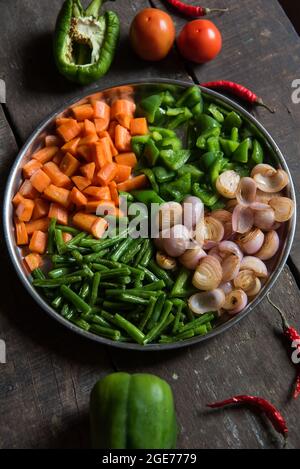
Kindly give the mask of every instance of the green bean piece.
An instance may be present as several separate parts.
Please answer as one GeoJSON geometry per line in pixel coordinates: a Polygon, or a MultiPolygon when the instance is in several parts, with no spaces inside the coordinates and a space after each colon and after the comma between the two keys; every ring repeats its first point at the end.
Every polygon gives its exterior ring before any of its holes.
{"type": "Polygon", "coordinates": [[[71,318],[70,321],[82,329],[86,331],[89,331],[91,326],[90,325],[90,324],[81,318],[71,318]]]}
{"type": "Polygon", "coordinates": [[[59,295],[54,298],[54,299],[51,303],[52,307],[56,309],[58,309],[62,306],[63,298],[61,295],[59,295]]]}
{"type": "Polygon", "coordinates": [[[172,287],[174,283],[172,279],[168,273],[164,270],[159,267],[153,259],[149,262],[149,268],[158,278],[159,279],[164,281],[167,288],[171,288],[172,287]]]}
{"type": "Polygon", "coordinates": [[[153,282],[143,286],[143,291],[153,291],[153,292],[158,290],[162,290],[165,286],[165,282],[163,280],[159,280],[154,282],[153,282]]]}
{"type": "Polygon", "coordinates": [[[98,324],[91,324],[90,327],[90,331],[96,334],[115,341],[119,341],[121,335],[120,331],[116,330],[113,329],[108,327],[104,327],[98,324]]]}
{"type": "Polygon", "coordinates": [[[56,225],[56,228],[61,230],[63,232],[69,233],[75,236],[80,233],[82,233],[77,229],[71,226],[59,225],[60,224],[56,225]]]}
{"type": "Polygon", "coordinates": [[[33,280],[32,284],[37,287],[44,288],[55,288],[65,284],[70,284],[74,283],[79,282],[81,281],[82,277],[78,275],[74,275],[72,276],[66,277],[66,276],[55,279],[39,279],[33,280]]]}
{"type": "Polygon", "coordinates": [[[98,260],[102,260],[101,258],[106,255],[109,251],[109,249],[105,249],[107,250],[102,250],[102,251],[90,254],[87,254],[83,256],[83,262],[88,263],[93,262],[97,262],[98,260]]]}
{"type": "Polygon", "coordinates": [[[152,281],[150,282],[155,282],[159,280],[157,276],[148,269],[146,267],[139,265],[138,268],[139,269],[143,272],[146,279],[152,281]]]}
{"type": "Polygon", "coordinates": [[[135,259],[134,264],[134,265],[136,268],[142,259],[144,255],[150,244],[150,240],[148,239],[144,239],[142,245],[138,254],[135,259]]]}
{"type": "Polygon", "coordinates": [[[191,272],[187,269],[183,267],[182,267],[178,275],[170,294],[170,297],[176,297],[181,293],[183,292],[190,277],[191,272]]]}
{"type": "Polygon", "coordinates": [[[136,276],[134,283],[134,288],[135,288],[139,289],[138,288],[142,287],[142,283],[144,278],[144,273],[142,271],[137,275],[136,276]]]}
{"type": "Polygon", "coordinates": [[[31,274],[34,279],[38,279],[42,280],[47,278],[46,277],[44,273],[40,268],[37,268],[33,270],[31,274]]]}
{"type": "Polygon", "coordinates": [[[195,334],[194,335],[194,330],[188,330],[184,332],[175,336],[173,339],[174,342],[184,340],[186,340],[190,338],[193,338],[195,334]]]}
{"type": "Polygon", "coordinates": [[[126,279],[125,280],[128,284],[126,276],[122,279],[119,279],[119,283],[107,282],[101,282],[101,288],[106,289],[121,289],[125,290],[126,286],[125,285],[127,284],[122,284],[121,281],[122,280],[126,279]]]}
{"type": "Polygon", "coordinates": [[[103,265],[101,264],[103,263],[92,263],[91,267],[92,267],[93,270],[100,271],[100,272],[109,271],[109,268],[103,265]]]}
{"type": "MultiPolygon", "coordinates": [[[[159,291],[148,291],[143,288],[144,289],[126,289],[125,293],[129,295],[133,295],[142,298],[150,298],[153,296],[158,296],[162,293],[159,291]]],[[[110,297],[114,298],[120,295],[124,295],[124,291],[123,291],[119,289],[108,289],[107,291],[106,289],[106,294],[110,297]]]]}
{"type": "Polygon", "coordinates": [[[113,261],[118,261],[122,255],[126,252],[132,241],[132,239],[133,238],[129,237],[123,240],[123,241],[113,254],[111,255],[110,259],[113,261]]]}
{"type": "Polygon", "coordinates": [[[145,338],[143,343],[146,344],[153,341],[159,334],[162,329],[164,326],[172,309],[173,305],[171,301],[167,300],[166,300],[164,304],[163,310],[159,321],[147,334],[145,338]]]}
{"type": "Polygon", "coordinates": [[[87,298],[90,292],[90,285],[88,281],[84,281],[79,291],[79,296],[83,299],[87,298]]]}
{"type": "MultiPolygon", "coordinates": [[[[176,334],[179,328],[179,323],[181,318],[181,314],[182,312],[183,306],[182,304],[178,304],[174,322],[172,332],[174,334],[176,334]]],[[[173,303],[174,305],[174,302],[173,303]]]]}
{"type": "Polygon", "coordinates": [[[68,301],[72,303],[78,312],[87,313],[91,312],[91,306],[88,304],[78,295],[75,292],[65,285],[60,286],[60,290],[62,294],[68,301]]]}
{"type": "Polygon", "coordinates": [[[205,313],[207,314],[203,314],[200,318],[195,319],[192,321],[186,324],[186,325],[179,329],[179,333],[184,332],[191,329],[194,329],[208,322],[211,322],[215,317],[216,316],[212,313],[205,313]]]}
{"type": "Polygon", "coordinates": [[[83,261],[83,257],[81,253],[80,253],[78,249],[73,249],[71,252],[71,253],[73,257],[77,262],[77,263],[81,264],[83,261]]]}
{"type": "Polygon", "coordinates": [[[153,328],[155,324],[159,319],[161,315],[161,313],[163,309],[166,298],[166,294],[164,293],[162,293],[158,298],[154,309],[152,315],[151,315],[147,324],[147,330],[149,330],[153,328]]]}
{"type": "Polygon", "coordinates": [[[71,240],[66,243],[67,248],[70,249],[74,249],[75,246],[78,247],[83,239],[87,236],[87,233],[83,232],[79,232],[78,234],[74,236],[71,240]]]}
{"type": "Polygon", "coordinates": [[[139,264],[140,265],[143,267],[147,267],[153,255],[153,247],[151,241],[148,245],[147,249],[146,249],[144,254],[139,264]]]}
{"type": "Polygon", "coordinates": [[[139,252],[141,244],[142,244],[143,240],[141,239],[134,239],[128,249],[122,257],[121,260],[122,263],[126,264],[133,260],[137,253],[139,252]]]}
{"type": "Polygon", "coordinates": [[[70,312],[70,306],[66,303],[64,303],[61,310],[61,314],[64,318],[68,319],[70,312]]]}
{"type": "Polygon", "coordinates": [[[98,291],[100,283],[101,275],[99,272],[96,272],[93,278],[91,294],[89,303],[91,307],[92,306],[94,305],[98,296],[98,291]]]}
{"type": "Polygon", "coordinates": [[[118,299],[127,303],[139,304],[143,305],[144,304],[148,304],[149,300],[149,298],[144,298],[137,296],[124,292],[122,293],[120,293],[117,297],[118,299]]]}
{"type": "Polygon", "coordinates": [[[64,268],[60,267],[60,268],[53,269],[48,272],[48,276],[53,279],[61,277],[71,273],[72,271],[73,270],[68,267],[66,267],[64,268]]]}
{"type": "Polygon", "coordinates": [[[114,317],[114,323],[121,328],[126,331],[129,336],[134,340],[141,345],[144,343],[145,336],[144,333],[133,324],[125,319],[125,318],[118,314],[117,313],[114,317]]]}
{"type": "Polygon", "coordinates": [[[47,253],[51,255],[52,254],[55,252],[55,234],[56,222],[57,222],[56,218],[51,218],[48,230],[48,236],[47,249],[47,253]]]}
{"type": "Polygon", "coordinates": [[[201,325],[197,327],[198,328],[193,329],[194,333],[194,335],[206,335],[207,333],[207,329],[206,325],[201,325]]]}
{"type": "Polygon", "coordinates": [[[53,256],[52,254],[51,260],[53,264],[63,264],[61,263],[68,264],[72,264],[72,265],[76,263],[76,261],[74,258],[70,257],[62,256],[63,255],[54,254],[53,256]]]}
{"type": "Polygon", "coordinates": [[[125,310],[130,310],[132,307],[133,306],[129,304],[125,304],[121,302],[117,302],[106,300],[103,303],[103,308],[106,309],[116,311],[124,309],[125,310]]]}
{"type": "Polygon", "coordinates": [[[146,326],[148,321],[152,315],[157,301],[157,298],[155,297],[151,297],[148,304],[146,309],[142,317],[138,327],[142,332],[146,326]]]}
{"type": "MultiPolygon", "coordinates": [[[[105,280],[113,278],[119,279],[119,277],[123,276],[130,276],[130,269],[128,268],[119,268],[117,269],[113,269],[109,270],[101,271],[101,280],[105,280]]],[[[95,264],[91,265],[94,266],[94,265],[95,264]]]]}
{"type": "Polygon", "coordinates": [[[57,250],[59,254],[63,254],[65,252],[66,248],[65,246],[66,246],[62,236],[62,231],[58,229],[55,229],[54,232],[54,236],[57,250]]]}

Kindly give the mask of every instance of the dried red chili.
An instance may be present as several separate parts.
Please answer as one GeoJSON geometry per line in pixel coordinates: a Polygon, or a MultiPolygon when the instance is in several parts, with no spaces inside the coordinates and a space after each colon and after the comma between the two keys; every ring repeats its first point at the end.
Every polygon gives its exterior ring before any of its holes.
{"type": "MultiPolygon", "coordinates": [[[[270,295],[268,292],[267,297],[269,302],[279,313],[281,317],[282,323],[283,332],[288,341],[290,346],[293,346],[294,349],[300,353],[300,335],[295,328],[291,327],[288,322],[284,314],[280,308],[270,299],[270,295]],[[292,344],[296,343],[296,347],[292,344]]],[[[300,365],[296,363],[297,369],[297,375],[293,397],[296,399],[300,396],[300,365]]]]}
{"type": "Polygon", "coordinates": [[[232,94],[249,103],[254,105],[258,105],[264,107],[272,113],[276,112],[269,107],[263,102],[262,98],[258,96],[253,92],[244,86],[231,81],[221,80],[218,81],[214,81],[203,83],[201,83],[201,86],[212,89],[221,90],[232,93],[232,94]]]}
{"type": "Polygon", "coordinates": [[[208,407],[213,408],[221,408],[228,405],[237,405],[244,404],[252,406],[256,408],[266,415],[276,431],[282,435],[286,441],[288,434],[288,430],[286,422],[284,418],[275,406],[274,406],[268,401],[262,398],[256,396],[244,395],[238,395],[225,400],[207,405],[208,407]]]}
{"type": "Polygon", "coordinates": [[[187,4],[179,0],[167,0],[165,1],[169,4],[180,13],[188,17],[193,18],[202,17],[214,12],[224,12],[228,11],[228,8],[207,8],[198,6],[190,5],[187,4]]]}

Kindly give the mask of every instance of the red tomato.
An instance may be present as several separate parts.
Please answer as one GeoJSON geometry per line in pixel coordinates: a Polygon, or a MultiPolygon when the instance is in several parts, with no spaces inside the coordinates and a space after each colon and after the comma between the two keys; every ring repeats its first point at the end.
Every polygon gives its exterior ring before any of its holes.
{"type": "Polygon", "coordinates": [[[138,56],[145,60],[156,61],[163,59],[169,52],[175,40],[175,27],[172,19],[166,12],[153,8],[146,8],[138,13],[131,24],[130,33],[130,38],[132,46],[138,56]]]}
{"type": "Polygon", "coordinates": [[[200,20],[195,20],[188,23],[184,26],[177,40],[178,46],[183,57],[191,61],[198,63],[205,63],[215,58],[221,50],[222,46],[222,37],[219,30],[211,21],[199,19],[200,20]]]}

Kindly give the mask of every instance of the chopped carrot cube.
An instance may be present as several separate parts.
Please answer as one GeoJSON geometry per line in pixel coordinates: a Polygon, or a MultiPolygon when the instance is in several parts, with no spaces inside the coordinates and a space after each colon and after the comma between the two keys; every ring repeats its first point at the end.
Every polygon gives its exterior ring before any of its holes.
{"type": "Polygon", "coordinates": [[[68,142],[78,136],[81,132],[81,127],[79,126],[77,121],[71,118],[68,122],[61,125],[57,128],[57,133],[58,133],[60,137],[62,137],[65,142],[68,142]]]}
{"type": "Polygon", "coordinates": [[[94,118],[97,119],[102,119],[103,121],[107,121],[109,124],[110,116],[110,106],[108,105],[103,101],[96,101],[92,104],[94,111],[94,118]]]}
{"type": "Polygon", "coordinates": [[[133,117],[135,112],[136,106],[134,102],[126,99],[118,99],[112,104],[111,109],[111,120],[116,119],[118,114],[124,114],[133,117]]]}
{"type": "Polygon", "coordinates": [[[40,254],[44,254],[45,250],[46,250],[47,240],[47,233],[37,230],[33,232],[29,245],[30,252],[31,251],[40,254]]]}
{"type": "Polygon", "coordinates": [[[91,234],[97,239],[103,238],[102,237],[106,230],[108,225],[105,219],[101,218],[102,217],[97,217],[97,219],[93,224],[90,230],[91,234]]]}
{"type": "Polygon", "coordinates": [[[90,180],[92,180],[94,175],[95,169],[95,163],[93,162],[91,163],[86,164],[82,166],[81,165],[80,171],[82,174],[84,176],[90,180]]]}
{"type": "Polygon", "coordinates": [[[16,215],[20,221],[27,222],[31,219],[34,207],[34,201],[29,199],[23,199],[17,206],[16,211],[16,215]]]}
{"type": "Polygon", "coordinates": [[[132,116],[130,115],[120,113],[116,115],[116,118],[119,123],[119,124],[128,129],[130,129],[131,119],[132,121],[132,116]]]}
{"type": "Polygon", "coordinates": [[[99,136],[101,140],[106,137],[109,140],[109,144],[112,156],[114,156],[118,155],[118,150],[116,148],[110,135],[107,131],[103,131],[99,133],[99,136]]]}
{"type": "Polygon", "coordinates": [[[33,199],[35,199],[39,195],[38,191],[34,188],[30,180],[26,179],[21,186],[19,190],[20,195],[26,198],[33,199]]]}
{"type": "Polygon", "coordinates": [[[34,173],[35,172],[42,167],[42,163],[40,161],[33,159],[32,159],[22,167],[24,168],[22,169],[24,178],[30,178],[34,173]]]}
{"type": "Polygon", "coordinates": [[[85,136],[91,135],[95,135],[96,134],[96,130],[95,125],[93,122],[88,119],[85,119],[84,124],[84,130],[85,136]]]}
{"type": "Polygon", "coordinates": [[[73,185],[72,184],[70,178],[62,172],[56,164],[52,162],[47,162],[43,167],[44,172],[47,174],[53,184],[59,187],[71,188],[69,187],[73,185]]]}
{"type": "Polygon", "coordinates": [[[68,212],[65,207],[64,207],[57,203],[51,203],[50,208],[48,214],[48,219],[55,218],[59,224],[66,225],[68,224],[68,212]]]}
{"type": "Polygon", "coordinates": [[[116,183],[120,183],[125,181],[130,178],[132,168],[129,166],[117,164],[117,172],[115,178],[116,183]]]}
{"type": "Polygon", "coordinates": [[[42,265],[42,260],[41,256],[37,253],[31,253],[26,256],[25,257],[25,261],[30,271],[31,272],[42,265]]]}
{"type": "Polygon", "coordinates": [[[148,180],[146,176],[142,174],[143,175],[140,175],[118,184],[117,186],[119,191],[122,191],[129,192],[133,190],[141,189],[147,186],[148,182],[148,180]]]}
{"type": "Polygon", "coordinates": [[[122,152],[127,152],[131,150],[131,137],[129,131],[124,127],[120,125],[117,125],[115,131],[115,145],[118,150],[122,152]]]}
{"type": "Polygon", "coordinates": [[[77,154],[82,157],[87,161],[91,161],[92,157],[92,147],[88,145],[81,145],[78,147],[77,154]]]}
{"type": "Polygon", "coordinates": [[[70,117],[59,117],[57,118],[56,119],[56,127],[60,127],[62,125],[67,124],[73,121],[74,119],[70,117]]]}
{"type": "Polygon", "coordinates": [[[91,104],[81,104],[83,105],[79,105],[72,108],[72,112],[73,112],[75,118],[79,121],[84,121],[85,119],[89,119],[93,118],[94,114],[94,110],[91,104]]]}
{"type": "Polygon", "coordinates": [[[98,140],[98,135],[96,134],[92,134],[81,138],[79,144],[79,146],[88,145],[88,146],[93,144],[97,142],[98,140]]]}
{"type": "Polygon", "coordinates": [[[54,163],[58,166],[59,166],[64,156],[63,152],[59,151],[58,151],[53,158],[52,161],[54,163]]]}
{"type": "Polygon", "coordinates": [[[12,200],[13,205],[16,206],[22,201],[23,201],[24,197],[19,193],[21,192],[17,192],[12,200]]]}
{"type": "Polygon", "coordinates": [[[70,201],[76,205],[78,207],[82,207],[86,205],[88,201],[87,200],[86,196],[76,187],[73,187],[73,188],[70,195],[70,201]]]}
{"type": "Polygon", "coordinates": [[[119,126],[118,122],[114,120],[115,121],[111,121],[109,126],[107,130],[110,136],[113,141],[115,140],[115,129],[118,124],[119,126]]]}
{"type": "Polygon", "coordinates": [[[97,174],[97,178],[100,184],[104,186],[106,185],[114,179],[117,173],[117,165],[114,163],[106,163],[100,170],[97,174]]]}
{"type": "Polygon", "coordinates": [[[130,126],[130,132],[132,136],[139,135],[144,135],[148,133],[148,129],[147,122],[146,118],[142,117],[141,118],[137,118],[131,119],[130,126]]]}
{"type": "Polygon", "coordinates": [[[48,229],[49,224],[49,220],[46,216],[45,218],[41,218],[36,220],[33,220],[27,223],[25,223],[26,230],[29,236],[30,235],[35,231],[38,230],[46,232],[48,229]]]}
{"type": "Polygon", "coordinates": [[[37,160],[41,163],[43,164],[52,159],[57,152],[59,150],[57,146],[47,146],[36,152],[32,155],[32,158],[37,160]]]}
{"type": "Polygon", "coordinates": [[[51,182],[51,180],[47,174],[41,169],[39,169],[31,176],[30,181],[32,185],[37,191],[42,192],[48,187],[51,182]]]}
{"type": "Polygon", "coordinates": [[[100,200],[111,200],[111,197],[109,188],[106,186],[100,187],[94,186],[90,186],[84,190],[83,193],[87,196],[100,200]]]}
{"type": "Polygon", "coordinates": [[[114,181],[113,181],[109,183],[109,188],[111,199],[117,207],[119,204],[119,195],[116,182],[114,181]]]}
{"type": "Polygon", "coordinates": [[[52,202],[55,202],[62,205],[63,207],[68,208],[69,204],[69,199],[70,191],[64,188],[58,187],[52,184],[50,184],[46,189],[44,192],[44,196],[49,200],[52,202]]]}
{"type": "Polygon", "coordinates": [[[61,162],[59,167],[62,173],[63,173],[67,176],[70,177],[74,175],[78,169],[80,165],[79,161],[70,153],[66,153],[61,162]]]}
{"type": "Polygon", "coordinates": [[[16,219],[15,220],[15,227],[16,241],[17,245],[27,245],[28,243],[28,232],[27,234],[25,223],[16,219]]]}
{"type": "Polygon", "coordinates": [[[129,166],[132,168],[134,168],[135,167],[137,163],[137,159],[135,153],[131,152],[127,153],[124,153],[120,154],[115,157],[115,160],[117,164],[129,166]]]}
{"type": "Polygon", "coordinates": [[[82,212],[77,212],[73,217],[73,224],[78,228],[84,231],[86,231],[92,234],[97,238],[101,238],[107,227],[107,223],[104,219],[91,214],[89,214],[82,212]]]}
{"type": "Polygon", "coordinates": [[[99,216],[111,215],[115,215],[116,213],[116,208],[114,203],[112,200],[108,201],[104,200],[95,200],[93,201],[89,201],[86,206],[85,208],[86,212],[90,212],[95,213],[99,216]]]}
{"type": "Polygon", "coordinates": [[[56,135],[47,135],[45,138],[45,146],[48,147],[55,146],[60,147],[62,142],[61,143],[61,139],[56,135]]]}
{"type": "Polygon", "coordinates": [[[34,220],[47,216],[47,215],[49,211],[49,202],[41,198],[37,198],[36,200],[35,198],[35,204],[33,212],[32,219],[34,220]]]}
{"type": "Polygon", "coordinates": [[[91,180],[83,176],[74,176],[73,175],[72,180],[79,190],[82,191],[91,184],[91,180]]]}
{"type": "Polygon", "coordinates": [[[66,244],[67,243],[73,238],[72,234],[65,232],[63,232],[62,235],[63,240],[66,244]]]}
{"type": "Polygon", "coordinates": [[[61,149],[64,152],[68,152],[72,154],[72,155],[76,155],[77,148],[79,143],[81,139],[80,137],[77,137],[73,139],[64,144],[61,149]]]}

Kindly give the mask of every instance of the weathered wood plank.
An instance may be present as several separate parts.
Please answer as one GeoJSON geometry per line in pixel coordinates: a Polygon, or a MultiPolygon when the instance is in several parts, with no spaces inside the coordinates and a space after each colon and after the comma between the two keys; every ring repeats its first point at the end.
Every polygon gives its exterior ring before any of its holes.
{"type": "MultiPolygon", "coordinates": [[[[268,399],[280,408],[286,418],[290,429],[289,448],[298,448],[300,444],[299,421],[300,402],[288,399],[295,372],[281,340],[280,322],[273,309],[265,299],[258,308],[240,323],[225,333],[203,344],[191,348],[163,353],[139,353],[110,351],[118,369],[133,372],[145,372],[154,373],[164,378],[171,384],[174,391],[181,431],[178,448],[231,448],[240,449],[281,447],[282,442],[261,418],[245,409],[232,409],[213,411],[207,409],[205,404],[238,394],[248,394],[259,395],[268,399]]],[[[272,291],[272,299],[286,311],[291,321],[300,328],[298,313],[299,291],[289,270],[286,268],[272,291]]]]}
{"type": "MultiPolygon", "coordinates": [[[[260,0],[254,1],[242,0],[238,2],[232,1],[226,2],[230,10],[228,13],[211,15],[210,19],[219,27],[223,36],[223,48],[221,54],[213,61],[204,65],[198,65],[188,64],[193,76],[199,83],[212,80],[223,79],[232,80],[243,84],[262,96],[265,102],[276,109],[276,114],[270,114],[267,110],[258,107],[251,111],[271,134],[281,149],[289,165],[296,188],[296,192],[300,192],[300,141],[298,137],[300,124],[300,104],[294,104],[291,99],[293,79],[299,78],[300,62],[300,39],[277,0],[260,0]]],[[[300,228],[298,228],[291,256],[296,267],[300,273],[300,228]]],[[[187,20],[175,14],[173,9],[168,9],[176,23],[178,33],[187,20]]],[[[166,9],[165,3],[160,0],[151,0],[156,7],[166,9]]],[[[213,0],[209,3],[211,8],[220,6],[220,1],[213,0]]]]}

